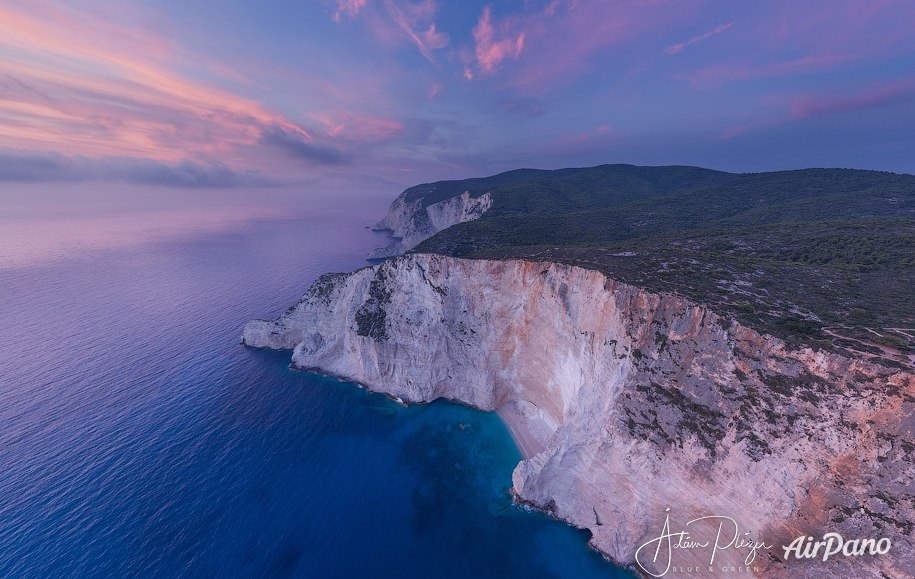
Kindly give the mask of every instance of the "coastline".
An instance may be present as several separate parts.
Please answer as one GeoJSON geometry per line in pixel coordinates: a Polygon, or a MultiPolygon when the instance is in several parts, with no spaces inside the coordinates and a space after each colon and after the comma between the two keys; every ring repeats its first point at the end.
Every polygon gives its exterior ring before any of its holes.
{"type": "MultiPolygon", "coordinates": [[[[546,449],[527,428],[524,420],[514,412],[510,411],[507,404],[499,407],[495,410],[488,410],[468,403],[459,399],[440,396],[435,399],[471,408],[478,411],[496,414],[505,426],[514,444],[524,460],[528,460],[546,449]]],[[[288,366],[292,371],[308,373],[334,379],[340,382],[351,384],[359,388],[375,394],[381,395],[402,406],[407,407],[417,404],[427,404],[435,400],[423,401],[409,400],[385,391],[374,388],[370,385],[348,376],[343,375],[318,367],[299,367],[292,361],[288,366]]],[[[256,350],[270,350],[268,348],[249,346],[242,340],[241,345],[256,350]]],[[[512,485],[512,494],[516,494],[512,485]]]]}
{"type": "MultiPolygon", "coordinates": [[[[295,336],[294,363],[414,404],[442,398],[498,414],[522,457],[512,474],[512,488],[525,502],[592,533],[591,545],[611,561],[633,562],[633,550],[653,529],[666,507],[677,506],[677,524],[713,512],[736,515],[747,531],[781,542],[800,526],[819,525],[853,502],[878,500],[854,488],[896,487],[878,468],[861,468],[858,475],[840,476],[829,467],[836,460],[854,460],[869,465],[880,446],[873,432],[858,427],[896,403],[901,391],[912,387],[910,375],[830,353],[787,349],[782,341],[729,322],[702,306],[672,295],[654,294],[580,267],[522,260],[465,260],[430,254],[411,254],[315,284],[295,307],[274,322],[252,322],[245,335],[254,345],[280,344],[295,336]],[[792,410],[791,420],[830,425],[819,438],[791,426],[779,411],[792,410]],[[802,504],[831,491],[835,503],[813,511],[802,504]],[[786,475],[774,481],[767,474],[777,467],[786,475]],[[758,492],[761,480],[771,481],[762,497],[758,492]]],[[[768,559],[759,572],[789,572],[768,559]]],[[[864,524],[854,517],[841,527],[864,524]]],[[[694,562],[681,552],[677,563],[694,562]]],[[[889,436],[898,423],[885,423],[889,436]]]]}
{"type": "MultiPolygon", "coordinates": [[[[405,400],[388,392],[375,389],[369,385],[352,378],[318,367],[300,367],[290,362],[289,367],[292,371],[307,373],[334,379],[342,383],[354,386],[373,394],[380,395],[405,408],[415,405],[426,405],[436,400],[440,400],[489,414],[495,414],[506,428],[514,445],[522,456],[521,461],[515,465],[515,469],[523,462],[535,456],[545,448],[525,426],[524,421],[518,414],[508,410],[508,403],[493,411],[481,408],[458,399],[442,396],[430,401],[415,401],[405,400]]],[[[513,482],[508,488],[513,504],[517,507],[534,511],[560,523],[588,533],[587,548],[601,556],[605,561],[620,570],[627,571],[640,578],[650,577],[634,566],[616,560],[593,543],[593,534],[590,528],[578,526],[574,521],[559,516],[554,509],[542,506],[523,497],[515,487],[513,482]]],[[[242,345],[257,350],[269,349],[249,346],[242,341],[242,345]]]]}
{"type": "Polygon", "coordinates": [[[527,460],[535,456],[547,448],[534,437],[533,433],[527,429],[525,421],[517,413],[512,411],[506,404],[496,409],[495,412],[500,418],[505,425],[522,456],[523,460],[527,460]]]}

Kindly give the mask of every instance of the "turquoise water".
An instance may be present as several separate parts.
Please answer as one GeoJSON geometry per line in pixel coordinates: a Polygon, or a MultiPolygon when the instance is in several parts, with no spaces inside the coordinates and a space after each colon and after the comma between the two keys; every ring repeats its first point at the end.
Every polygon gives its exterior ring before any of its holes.
{"type": "Polygon", "coordinates": [[[374,215],[314,210],[311,216],[250,222],[233,229],[78,253],[30,266],[0,270],[0,577],[617,577],[623,574],[586,547],[586,534],[512,505],[508,492],[512,470],[520,456],[498,417],[446,402],[406,408],[346,383],[288,369],[289,353],[248,350],[237,343],[243,323],[251,318],[276,316],[295,300],[319,273],[360,268],[365,251],[382,240],[362,226],[374,215]]]}

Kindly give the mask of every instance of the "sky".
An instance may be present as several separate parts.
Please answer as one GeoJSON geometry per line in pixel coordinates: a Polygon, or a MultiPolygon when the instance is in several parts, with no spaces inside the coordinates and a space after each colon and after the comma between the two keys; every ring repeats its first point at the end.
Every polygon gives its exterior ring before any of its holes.
{"type": "Polygon", "coordinates": [[[124,183],[143,187],[241,189],[335,183],[343,187],[399,188],[433,180],[481,176],[521,167],[554,168],[612,163],[696,165],[738,172],[812,167],[849,167],[915,173],[915,2],[908,0],[768,0],[764,2],[697,0],[522,0],[495,2],[464,0],[88,0],[2,0],[0,10],[0,184],[8,187],[32,184],[124,183]]]}

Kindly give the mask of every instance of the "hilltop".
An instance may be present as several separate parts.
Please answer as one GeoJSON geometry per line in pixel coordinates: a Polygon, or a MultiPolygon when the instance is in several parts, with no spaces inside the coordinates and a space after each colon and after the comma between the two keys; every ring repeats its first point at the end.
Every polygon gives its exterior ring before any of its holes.
{"type": "Polygon", "coordinates": [[[549,171],[522,169],[484,178],[432,183],[409,188],[394,202],[422,227],[435,205],[441,206],[466,192],[470,200],[487,196],[488,210],[436,232],[410,250],[416,253],[432,253],[465,258],[520,258],[564,263],[601,271],[606,276],[650,290],[676,294],[706,305],[746,325],[794,343],[882,359],[883,363],[910,364],[915,354],[915,299],[915,176],[863,170],[815,169],[748,174],[736,174],[693,167],[642,167],[627,165],[602,165],[597,167],[549,171]]]}

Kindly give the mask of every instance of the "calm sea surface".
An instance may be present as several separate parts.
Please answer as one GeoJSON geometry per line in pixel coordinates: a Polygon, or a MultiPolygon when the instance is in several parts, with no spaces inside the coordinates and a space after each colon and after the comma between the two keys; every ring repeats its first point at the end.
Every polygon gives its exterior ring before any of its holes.
{"type": "MultiPolygon", "coordinates": [[[[206,227],[205,233],[179,233],[180,227],[119,243],[139,226],[126,221],[114,228],[113,238],[77,251],[39,239],[54,254],[0,261],[0,577],[615,577],[623,575],[586,547],[585,534],[511,504],[508,489],[519,454],[498,417],[444,402],[406,409],[347,383],[288,370],[289,353],[245,350],[237,341],[247,319],[276,316],[296,300],[320,273],[361,268],[365,252],[383,239],[363,227],[377,217],[384,204],[334,206],[295,216],[239,219],[235,212],[225,227],[206,227]]],[[[58,228],[45,224],[33,230],[52,237],[58,228]]],[[[30,224],[18,221],[16,239],[28,234],[30,224]]]]}

